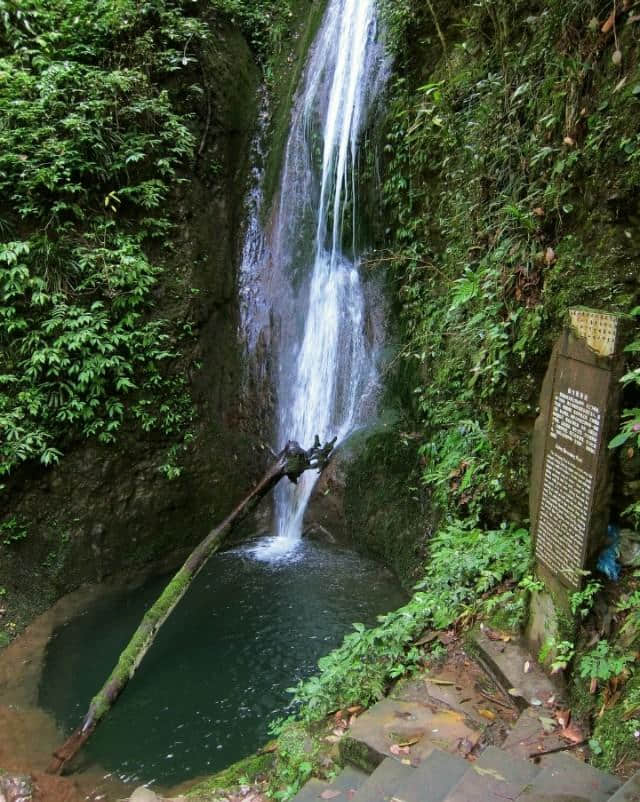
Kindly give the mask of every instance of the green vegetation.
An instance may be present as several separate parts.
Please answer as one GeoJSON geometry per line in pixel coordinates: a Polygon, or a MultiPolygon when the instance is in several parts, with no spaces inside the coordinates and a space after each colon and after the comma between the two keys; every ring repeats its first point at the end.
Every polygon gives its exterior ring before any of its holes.
{"type": "Polygon", "coordinates": [[[218,14],[238,22],[263,62],[281,46],[291,12],[289,3],[215,0],[203,16],[198,5],[182,0],[25,1],[0,0],[0,332],[0,477],[33,458],[48,466],[58,461],[76,438],[94,438],[110,444],[128,419],[147,431],[157,430],[176,443],[163,472],[170,478],[178,475],[177,457],[192,416],[190,393],[179,359],[181,346],[190,335],[188,325],[162,316],[155,306],[163,265],[171,250],[172,196],[195,159],[198,144],[196,120],[184,111],[184,97],[196,99],[206,92],[199,66],[218,14]]]}
{"type": "Polygon", "coordinates": [[[28,535],[28,531],[26,525],[20,519],[15,516],[11,516],[0,524],[0,542],[6,547],[10,547],[26,539],[28,535]]]}
{"type": "Polygon", "coordinates": [[[201,797],[210,799],[209,795],[220,790],[228,790],[240,785],[247,785],[254,782],[271,768],[273,761],[273,754],[258,754],[246,758],[232,765],[220,772],[195,785],[187,794],[187,798],[197,800],[201,797]]]}
{"type": "MultiPolygon", "coordinates": [[[[165,240],[170,230],[165,202],[183,161],[192,153],[195,138],[160,84],[163,77],[182,68],[191,57],[185,43],[202,41],[207,29],[195,19],[182,16],[179,4],[99,4],[70,0],[64,3],[4,3],[0,95],[0,188],[2,192],[0,262],[2,369],[0,403],[2,473],[7,473],[20,463],[36,457],[45,465],[58,461],[73,435],[112,442],[127,413],[144,419],[144,403],[159,396],[170,379],[169,363],[176,357],[177,338],[168,331],[167,322],[150,317],[151,294],[161,268],[149,260],[145,249],[155,239],[165,240]]],[[[189,413],[168,409],[160,424],[168,434],[180,430],[189,413]]]]}
{"type": "MultiPolygon", "coordinates": [[[[623,421],[620,432],[612,440],[609,445],[610,448],[619,448],[625,445],[626,455],[631,460],[640,446],[640,408],[636,406],[625,409],[622,417],[623,421]]],[[[640,353],[640,338],[636,335],[626,348],[626,352],[631,355],[632,363],[629,371],[622,377],[622,382],[628,393],[635,401],[640,385],[640,367],[637,360],[640,353]]],[[[622,512],[633,524],[637,528],[640,524],[640,499],[636,499],[622,512]]],[[[637,318],[640,314],[640,307],[635,307],[630,313],[637,318]]]]}
{"type": "Polygon", "coordinates": [[[434,489],[439,506],[454,513],[487,516],[495,523],[506,514],[524,515],[528,472],[528,434],[550,348],[570,305],[597,303],[600,308],[626,312],[633,304],[638,233],[633,223],[639,182],[640,143],[636,133],[640,78],[633,26],[620,17],[617,38],[602,35],[591,21],[603,13],[596,2],[480,2],[471,4],[403,2],[384,4],[397,65],[385,130],[383,257],[381,266],[392,280],[403,330],[404,358],[414,373],[414,412],[424,430],[422,480],[434,489]],[[624,55],[623,67],[611,59],[617,46],[624,55]]]}
{"type": "Polygon", "coordinates": [[[301,722],[290,719],[285,722],[277,722],[272,726],[273,733],[278,736],[278,745],[274,767],[269,779],[270,796],[279,800],[289,800],[314,773],[320,773],[320,763],[322,751],[321,745],[301,722]]]}
{"type": "Polygon", "coordinates": [[[640,727],[640,712],[639,675],[635,666],[640,642],[640,572],[636,571],[632,576],[625,577],[620,586],[606,587],[603,582],[589,579],[583,590],[570,596],[570,605],[575,620],[562,623],[562,638],[550,639],[542,647],[539,658],[554,673],[563,671],[570,683],[574,715],[593,720],[593,735],[590,744],[594,764],[608,771],[616,771],[637,752],[640,727]],[[602,638],[603,610],[611,610],[616,619],[608,638],[602,638]]]}

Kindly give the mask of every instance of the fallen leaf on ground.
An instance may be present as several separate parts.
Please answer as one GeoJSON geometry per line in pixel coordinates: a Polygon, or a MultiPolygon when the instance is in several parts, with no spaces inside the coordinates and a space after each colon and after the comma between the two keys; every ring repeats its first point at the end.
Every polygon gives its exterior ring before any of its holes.
{"type": "Polygon", "coordinates": [[[561,710],[556,712],[556,718],[558,722],[562,728],[566,728],[569,724],[571,719],[571,710],[567,709],[568,710],[561,710]]]}
{"type": "Polygon", "coordinates": [[[583,731],[576,725],[573,723],[562,729],[560,733],[563,738],[565,738],[573,743],[579,743],[583,741],[585,737],[583,731]]]}
{"type": "Polygon", "coordinates": [[[325,800],[335,799],[337,797],[341,796],[341,792],[336,790],[327,789],[321,793],[320,797],[325,800]]]}
{"type": "Polygon", "coordinates": [[[543,705],[541,704],[543,704],[541,700],[537,698],[532,698],[530,701],[530,705],[538,707],[543,705]]]}
{"type": "Polygon", "coordinates": [[[506,782],[506,778],[500,774],[497,770],[488,768],[486,769],[474,765],[472,769],[482,776],[489,776],[496,780],[502,781],[506,782]]]}
{"type": "Polygon", "coordinates": [[[426,681],[433,684],[441,686],[453,686],[456,684],[452,681],[445,680],[434,678],[427,678],[426,681]]]}
{"type": "Polygon", "coordinates": [[[409,747],[419,742],[421,738],[420,736],[416,737],[412,737],[398,744],[399,747],[409,747]]]}
{"type": "Polygon", "coordinates": [[[525,674],[529,672],[531,668],[531,664],[529,660],[526,660],[524,664],[523,670],[525,674]]]}
{"type": "Polygon", "coordinates": [[[425,634],[416,641],[415,640],[414,645],[418,646],[428,644],[434,640],[438,637],[438,633],[432,631],[425,634]]]}
{"type": "Polygon", "coordinates": [[[347,712],[353,715],[359,715],[364,709],[365,708],[361,705],[355,705],[348,708],[347,707],[347,712]]]}
{"type": "Polygon", "coordinates": [[[523,693],[521,689],[514,687],[515,688],[510,688],[508,691],[509,695],[516,697],[522,697],[523,693]]]}
{"type": "Polygon", "coordinates": [[[494,712],[488,709],[479,709],[478,712],[482,717],[491,721],[495,720],[497,716],[494,712]]]}
{"type": "Polygon", "coordinates": [[[598,684],[597,680],[594,676],[591,680],[590,687],[590,692],[591,694],[595,694],[597,692],[598,688],[598,684]]]}
{"type": "Polygon", "coordinates": [[[556,726],[556,721],[553,719],[548,717],[540,716],[539,719],[543,727],[545,734],[550,734],[555,730],[556,726]]]}
{"type": "Polygon", "coordinates": [[[613,28],[615,22],[616,16],[616,8],[614,3],[614,9],[606,20],[603,24],[601,28],[601,32],[605,34],[610,32],[613,28]]]}

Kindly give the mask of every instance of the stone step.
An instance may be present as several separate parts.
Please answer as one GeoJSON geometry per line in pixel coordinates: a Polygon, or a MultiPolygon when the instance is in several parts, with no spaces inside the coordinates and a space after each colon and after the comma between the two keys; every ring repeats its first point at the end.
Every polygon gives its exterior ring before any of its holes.
{"type": "Polygon", "coordinates": [[[388,802],[395,795],[396,789],[403,785],[415,770],[411,766],[407,766],[392,758],[386,758],[367,779],[355,795],[354,802],[388,802]]]}
{"type": "Polygon", "coordinates": [[[514,784],[520,784],[524,786],[531,784],[540,771],[539,767],[529,761],[516,758],[501,749],[490,745],[482,753],[474,765],[484,771],[491,771],[504,778],[508,782],[514,784]]]}
{"type": "Polygon", "coordinates": [[[476,656],[481,664],[506,693],[515,688],[519,694],[511,696],[522,711],[532,704],[536,706],[552,697],[560,699],[559,691],[521,642],[516,639],[506,642],[489,638],[485,631],[477,630],[473,633],[472,640],[476,656]]]}
{"type": "Polygon", "coordinates": [[[445,797],[443,802],[505,802],[505,800],[520,800],[520,794],[528,788],[529,783],[511,782],[505,776],[495,769],[489,768],[484,769],[476,763],[470,767],[462,778],[445,797]]]}
{"type": "Polygon", "coordinates": [[[465,760],[438,749],[434,749],[431,753],[418,767],[414,769],[412,775],[395,791],[393,798],[399,802],[442,802],[447,794],[462,777],[470,766],[465,760]]]}
{"type": "Polygon", "coordinates": [[[619,779],[596,769],[566,754],[551,755],[534,780],[529,790],[518,798],[518,802],[541,802],[565,797],[578,802],[582,800],[586,802],[607,802],[622,784],[619,779]]]}
{"type": "Polygon", "coordinates": [[[610,799],[609,802],[640,802],[640,772],[638,772],[621,787],[616,792],[610,799]]]}
{"type": "MultiPolygon", "coordinates": [[[[504,741],[501,746],[502,750],[516,757],[527,758],[539,751],[544,751],[564,747],[567,742],[561,736],[559,730],[552,732],[546,732],[541,718],[553,718],[553,713],[547,708],[529,708],[521,714],[504,741]]],[[[546,756],[542,758],[542,763],[546,764],[546,756]]]]}
{"type": "Polygon", "coordinates": [[[340,741],[340,751],[343,762],[349,762],[367,771],[372,771],[386,758],[392,756],[391,746],[407,744],[407,757],[413,766],[419,765],[436,748],[456,754],[464,744],[466,755],[480,739],[482,728],[462,712],[441,707],[425,695],[424,701],[407,701],[396,698],[386,698],[377,703],[355,721],[348,733],[340,741]]]}
{"type": "Polygon", "coordinates": [[[316,778],[311,778],[293,798],[292,802],[321,802],[321,794],[329,788],[329,784],[316,778]]]}
{"type": "Polygon", "coordinates": [[[356,794],[360,787],[369,779],[369,775],[351,766],[346,766],[332,781],[326,782],[312,777],[303,787],[293,799],[292,802],[322,802],[322,794],[327,791],[331,791],[339,795],[330,797],[337,802],[350,802],[356,794]]]}
{"type": "Polygon", "coordinates": [[[354,797],[356,793],[369,777],[368,774],[352,766],[346,766],[329,784],[329,789],[333,791],[340,792],[341,796],[335,797],[335,802],[349,802],[354,797]]]}

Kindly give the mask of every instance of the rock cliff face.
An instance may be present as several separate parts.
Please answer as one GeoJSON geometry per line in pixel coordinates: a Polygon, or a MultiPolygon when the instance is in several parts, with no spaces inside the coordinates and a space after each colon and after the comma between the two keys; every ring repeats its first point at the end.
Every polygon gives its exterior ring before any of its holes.
{"type": "Polygon", "coordinates": [[[162,470],[172,444],[159,435],[146,435],[138,428],[122,432],[114,446],[102,446],[94,442],[76,444],[69,449],[58,467],[46,470],[35,465],[12,476],[8,487],[9,512],[24,524],[26,535],[22,541],[0,546],[0,587],[5,588],[9,607],[5,620],[20,622],[81,582],[98,580],[115,571],[145,564],[200,539],[242,494],[261,467],[260,456],[252,450],[256,439],[248,400],[241,397],[242,356],[238,338],[236,280],[251,143],[257,112],[257,92],[261,76],[243,36],[227,25],[216,23],[200,71],[186,78],[205,84],[209,99],[185,100],[184,114],[192,114],[200,148],[196,164],[185,170],[184,181],[171,200],[175,225],[174,253],[155,255],[167,266],[156,289],[155,306],[157,314],[189,327],[178,369],[190,383],[194,406],[191,443],[180,449],[181,474],[170,482],[162,470]]]}

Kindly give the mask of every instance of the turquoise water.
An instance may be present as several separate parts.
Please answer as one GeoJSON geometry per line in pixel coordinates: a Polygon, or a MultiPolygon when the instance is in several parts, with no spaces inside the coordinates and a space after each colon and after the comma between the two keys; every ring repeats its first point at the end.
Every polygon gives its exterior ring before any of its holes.
{"type": "MultiPolygon", "coordinates": [[[[249,551],[240,549],[217,555],[205,568],[167,623],[117,704],[92,737],[83,754],[82,761],[95,762],[127,781],[170,786],[199,775],[213,773],[259,748],[268,738],[268,722],[289,712],[291,695],[285,690],[314,672],[318,658],[339,644],[354,622],[373,623],[377,615],[401,605],[406,599],[395,578],[378,563],[346,550],[303,541],[292,558],[269,563],[254,558],[249,551]]],[[[103,683],[144,612],[165,586],[167,578],[153,579],[136,591],[102,600],[53,634],[47,652],[39,694],[40,705],[54,715],[67,734],[79,724],[93,694],[103,683]]]]}

